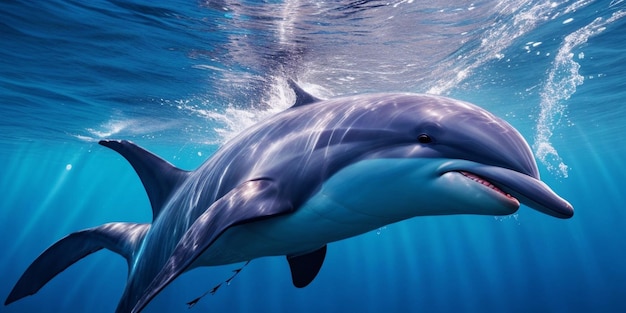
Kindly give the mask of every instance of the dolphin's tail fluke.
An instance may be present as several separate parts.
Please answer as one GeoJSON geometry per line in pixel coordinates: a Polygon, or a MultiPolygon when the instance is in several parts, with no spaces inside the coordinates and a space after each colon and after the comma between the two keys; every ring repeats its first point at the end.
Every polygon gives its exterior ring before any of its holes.
{"type": "Polygon", "coordinates": [[[123,140],[102,140],[98,143],[117,152],[127,160],[135,170],[142,182],[144,186],[151,204],[153,212],[153,220],[155,220],[164,207],[172,192],[188,177],[189,173],[176,167],[154,154],[140,147],[129,141],[123,140]]]}
{"type": "Polygon", "coordinates": [[[105,248],[124,256],[130,264],[133,255],[141,243],[143,238],[150,227],[150,224],[125,223],[111,223],[73,233],[60,240],[43,252],[28,268],[18,281],[5,301],[5,306],[27,296],[34,294],[43,287],[46,283],[75,262],[92,253],[105,248]]]}

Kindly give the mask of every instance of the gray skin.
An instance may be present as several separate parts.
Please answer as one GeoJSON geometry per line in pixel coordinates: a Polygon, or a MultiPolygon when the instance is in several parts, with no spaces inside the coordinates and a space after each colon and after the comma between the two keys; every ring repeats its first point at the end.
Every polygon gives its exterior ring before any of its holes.
{"type": "Polygon", "coordinates": [[[153,212],[153,224],[112,223],[74,233],[60,240],[39,256],[24,273],[6,300],[5,305],[35,293],[56,275],[81,258],[105,247],[127,258],[129,269],[128,283],[115,312],[139,312],[164,288],[182,273],[195,267],[241,262],[264,256],[287,255],[295,287],[304,287],[314,279],[324,260],[327,243],[348,238],[379,227],[416,216],[455,214],[507,215],[516,212],[521,202],[541,212],[560,218],[573,216],[573,207],[540,181],[537,167],[528,144],[516,130],[503,120],[472,104],[439,96],[403,93],[369,94],[326,100],[318,100],[290,82],[297,95],[296,104],[291,108],[251,127],[226,144],[199,168],[191,172],[183,171],[128,141],[100,141],[103,145],[116,151],[126,158],[137,172],[148,193],[153,212]]]}

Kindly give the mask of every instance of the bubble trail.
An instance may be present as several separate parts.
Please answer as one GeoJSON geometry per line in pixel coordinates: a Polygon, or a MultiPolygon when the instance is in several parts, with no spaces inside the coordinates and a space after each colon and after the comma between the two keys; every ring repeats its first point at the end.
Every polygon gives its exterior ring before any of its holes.
{"type": "Polygon", "coordinates": [[[540,95],[540,109],[533,146],[537,158],[547,167],[550,172],[558,174],[567,178],[569,169],[550,141],[555,127],[559,125],[567,108],[564,103],[576,92],[576,87],[584,83],[584,77],[579,74],[580,65],[575,61],[573,50],[588,41],[588,39],[604,31],[607,25],[625,16],[626,11],[617,11],[610,18],[606,19],[599,17],[587,25],[566,36],[561,45],[551,67],[548,72],[546,81],[540,95]]]}

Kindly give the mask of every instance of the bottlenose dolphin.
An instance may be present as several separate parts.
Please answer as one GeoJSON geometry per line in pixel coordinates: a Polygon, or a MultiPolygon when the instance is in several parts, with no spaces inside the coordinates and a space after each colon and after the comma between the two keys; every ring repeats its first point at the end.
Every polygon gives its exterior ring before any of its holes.
{"type": "Polygon", "coordinates": [[[139,312],[164,288],[179,275],[196,267],[220,265],[246,261],[265,256],[286,256],[295,287],[305,287],[315,278],[325,258],[327,244],[416,216],[458,214],[507,215],[517,211],[521,203],[552,216],[565,219],[573,216],[573,207],[539,180],[538,168],[527,142],[510,124],[473,104],[435,95],[400,93],[366,94],[320,101],[290,81],[296,93],[296,101],[294,106],[249,128],[227,143],[195,171],[184,171],[128,141],[102,140],[100,144],[114,150],[127,159],[139,176],[147,192],[153,212],[152,224],[111,223],[73,233],[57,242],[40,255],[27,269],[8,296],[5,305],[35,293],[56,275],[78,260],[104,247],[125,257],[129,267],[128,282],[115,312],[139,312]]]}

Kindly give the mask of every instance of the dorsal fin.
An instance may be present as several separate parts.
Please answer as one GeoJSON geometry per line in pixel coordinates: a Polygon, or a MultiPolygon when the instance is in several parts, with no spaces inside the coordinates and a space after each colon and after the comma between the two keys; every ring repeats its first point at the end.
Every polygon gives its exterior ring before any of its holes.
{"type": "Polygon", "coordinates": [[[123,140],[119,141],[109,140],[102,140],[98,143],[121,154],[133,167],[141,180],[148,195],[151,204],[153,215],[153,221],[158,216],[165,203],[173,191],[187,176],[189,172],[177,168],[168,162],[146,150],[129,141],[123,140]]]}
{"type": "Polygon", "coordinates": [[[320,101],[321,99],[318,98],[308,93],[299,86],[296,82],[291,79],[288,79],[288,83],[290,87],[294,92],[296,96],[296,98],[295,102],[292,107],[296,107],[305,105],[320,101]]]}

